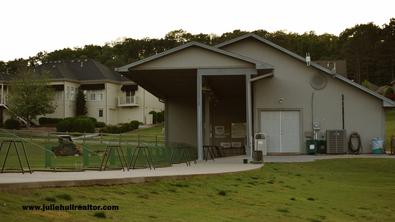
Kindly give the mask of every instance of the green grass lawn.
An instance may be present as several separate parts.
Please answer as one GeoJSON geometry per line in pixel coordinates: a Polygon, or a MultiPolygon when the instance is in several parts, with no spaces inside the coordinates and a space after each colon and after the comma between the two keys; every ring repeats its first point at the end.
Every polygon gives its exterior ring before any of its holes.
{"type": "Polygon", "coordinates": [[[156,126],[148,128],[143,128],[120,134],[110,134],[104,135],[101,137],[90,138],[95,140],[100,139],[110,141],[127,141],[136,142],[138,141],[144,143],[156,143],[163,144],[164,142],[163,125],[156,125],[156,126]]]}
{"type": "Polygon", "coordinates": [[[2,221],[123,221],[317,221],[395,221],[394,207],[395,199],[395,159],[339,159],[337,160],[323,160],[310,163],[274,164],[267,164],[261,169],[254,171],[217,176],[201,176],[183,180],[165,180],[152,183],[109,186],[37,189],[0,192],[0,213],[2,221]],[[81,211],[77,212],[53,211],[23,211],[21,205],[36,204],[40,205],[45,204],[85,204],[118,205],[120,211],[81,211]],[[98,218],[103,215],[107,218],[98,218]]]}

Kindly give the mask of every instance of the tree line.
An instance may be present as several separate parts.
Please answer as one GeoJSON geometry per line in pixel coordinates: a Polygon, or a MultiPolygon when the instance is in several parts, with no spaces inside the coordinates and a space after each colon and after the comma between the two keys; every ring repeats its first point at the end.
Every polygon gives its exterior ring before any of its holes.
{"type": "MultiPolygon", "coordinates": [[[[388,23],[381,26],[376,25],[372,23],[363,24],[359,24],[345,30],[338,35],[329,34],[327,33],[319,35],[312,31],[301,34],[283,31],[270,32],[263,30],[258,30],[252,32],[302,56],[305,56],[307,52],[311,54],[312,60],[334,60],[343,59],[347,61],[347,70],[349,78],[359,83],[366,80],[379,85],[387,84],[395,78],[395,18],[392,18],[388,23]]],[[[152,38],[137,39],[127,38],[118,41],[110,42],[102,46],[96,45],[86,45],[80,48],[66,48],[48,52],[43,51],[27,59],[16,59],[8,62],[0,61],[0,72],[17,73],[19,69],[49,61],[71,59],[77,59],[92,58],[112,68],[121,66],[167,50],[189,41],[195,41],[211,45],[217,44],[227,40],[232,39],[247,33],[246,31],[236,30],[219,35],[199,33],[201,34],[192,34],[183,30],[175,30],[170,32],[160,39],[152,38]]]]}

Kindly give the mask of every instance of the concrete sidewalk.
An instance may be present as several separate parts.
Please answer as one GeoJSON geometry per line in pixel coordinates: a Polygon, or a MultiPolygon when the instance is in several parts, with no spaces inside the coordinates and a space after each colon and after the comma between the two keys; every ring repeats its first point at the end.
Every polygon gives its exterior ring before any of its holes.
{"type": "Polygon", "coordinates": [[[242,162],[243,156],[238,156],[236,157],[232,157],[215,159],[215,161],[210,160],[206,162],[199,162],[190,166],[186,166],[186,164],[175,164],[171,167],[157,168],[155,170],[145,169],[138,169],[127,171],[118,170],[98,171],[68,172],[34,172],[31,174],[27,173],[23,174],[19,173],[6,173],[0,174],[0,190],[28,188],[51,187],[81,186],[94,185],[106,185],[130,183],[138,183],[157,180],[165,178],[184,178],[192,176],[201,175],[221,174],[253,170],[262,167],[262,164],[243,164],[242,162]]]}
{"type": "MultiPolygon", "coordinates": [[[[146,169],[138,169],[127,171],[118,170],[98,171],[68,172],[35,172],[32,174],[27,173],[23,174],[19,173],[6,173],[0,174],[0,190],[18,189],[25,188],[58,187],[77,186],[103,185],[107,185],[131,183],[139,183],[158,180],[166,178],[185,178],[200,175],[210,175],[232,173],[258,169],[264,165],[260,164],[242,164],[243,156],[237,156],[235,157],[229,157],[212,160],[199,162],[190,166],[186,166],[186,164],[174,164],[172,167],[158,168],[154,170],[146,169]]],[[[362,154],[360,155],[303,155],[281,156],[264,156],[264,162],[271,163],[311,162],[317,160],[347,158],[390,158],[395,159],[395,156],[383,155],[362,154]]]]}

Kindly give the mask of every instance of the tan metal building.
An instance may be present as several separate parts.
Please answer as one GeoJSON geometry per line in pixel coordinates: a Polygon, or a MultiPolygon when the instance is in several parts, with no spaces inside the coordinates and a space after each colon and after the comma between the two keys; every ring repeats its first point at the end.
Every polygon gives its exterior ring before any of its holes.
{"type": "Polygon", "coordinates": [[[362,143],[362,152],[369,152],[371,138],[385,136],[385,107],[394,107],[394,102],[330,70],[304,58],[254,34],[247,34],[240,37],[220,44],[214,47],[199,43],[192,42],[116,69],[155,95],[165,101],[165,129],[167,142],[176,142],[187,143],[197,147],[198,158],[203,159],[203,145],[219,145],[225,149],[245,148],[247,156],[251,158],[253,146],[254,133],[263,132],[267,134],[268,153],[283,154],[305,153],[305,137],[311,135],[314,126],[319,137],[325,136],[326,130],[344,130],[348,134],[355,131],[361,135],[362,143]]]}

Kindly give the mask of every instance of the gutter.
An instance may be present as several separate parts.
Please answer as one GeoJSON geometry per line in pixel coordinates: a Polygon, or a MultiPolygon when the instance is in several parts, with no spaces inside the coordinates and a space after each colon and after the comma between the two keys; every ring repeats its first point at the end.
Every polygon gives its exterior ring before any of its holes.
{"type": "Polygon", "coordinates": [[[250,83],[254,82],[261,79],[268,78],[273,76],[273,71],[272,73],[266,74],[253,78],[250,79],[250,83]]]}

